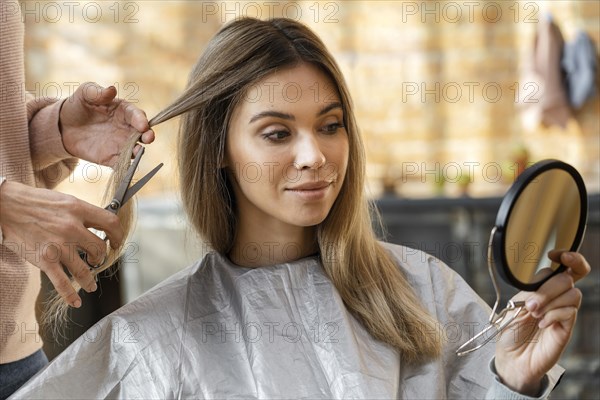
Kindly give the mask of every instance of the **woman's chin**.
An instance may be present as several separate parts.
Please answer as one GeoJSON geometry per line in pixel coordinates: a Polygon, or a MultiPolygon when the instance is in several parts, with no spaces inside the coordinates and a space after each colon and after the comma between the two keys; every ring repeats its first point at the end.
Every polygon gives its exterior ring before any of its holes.
{"type": "Polygon", "coordinates": [[[304,216],[300,216],[296,218],[295,219],[294,224],[298,226],[305,227],[312,227],[316,226],[320,224],[326,219],[327,215],[327,213],[320,213],[316,215],[304,216]]]}

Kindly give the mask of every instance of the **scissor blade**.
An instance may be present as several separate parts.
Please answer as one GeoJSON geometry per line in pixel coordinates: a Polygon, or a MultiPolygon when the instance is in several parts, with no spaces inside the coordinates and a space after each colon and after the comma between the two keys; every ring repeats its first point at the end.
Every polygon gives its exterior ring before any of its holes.
{"type": "Polygon", "coordinates": [[[125,201],[125,197],[127,193],[134,174],[145,150],[145,148],[141,147],[133,161],[122,180],[115,193],[114,198],[119,203],[119,207],[123,205],[125,201]]]}
{"type": "Polygon", "coordinates": [[[163,165],[163,163],[161,163],[152,170],[147,174],[128,189],[121,203],[123,205],[134,195],[154,176],[163,165]]]}

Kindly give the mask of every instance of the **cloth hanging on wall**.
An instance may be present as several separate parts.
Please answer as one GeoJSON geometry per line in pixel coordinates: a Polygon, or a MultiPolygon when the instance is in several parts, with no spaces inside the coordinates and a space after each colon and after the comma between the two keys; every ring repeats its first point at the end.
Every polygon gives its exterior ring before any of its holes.
{"type": "Polygon", "coordinates": [[[523,91],[523,98],[518,100],[525,106],[523,117],[525,125],[531,129],[537,129],[540,125],[547,126],[558,125],[564,129],[572,115],[571,109],[569,105],[564,74],[561,64],[564,44],[563,36],[559,28],[552,18],[548,17],[540,20],[537,29],[531,57],[525,75],[522,79],[521,86],[529,90],[523,91]]]}
{"type": "Polygon", "coordinates": [[[557,125],[565,128],[569,119],[572,115],[567,99],[566,84],[561,65],[562,53],[564,45],[564,41],[562,33],[556,23],[551,19],[544,19],[540,21],[536,35],[534,51],[534,70],[540,78],[540,101],[541,123],[546,126],[557,125]]]}
{"type": "Polygon", "coordinates": [[[587,100],[594,96],[596,89],[597,60],[598,56],[595,46],[589,35],[584,31],[580,30],[577,34],[574,40],[565,44],[562,59],[562,66],[566,74],[568,97],[569,103],[575,109],[580,109],[587,100]]]}

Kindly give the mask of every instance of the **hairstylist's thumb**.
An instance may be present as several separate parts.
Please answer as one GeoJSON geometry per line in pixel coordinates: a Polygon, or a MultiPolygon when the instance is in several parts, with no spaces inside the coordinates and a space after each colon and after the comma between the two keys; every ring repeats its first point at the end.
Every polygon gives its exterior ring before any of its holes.
{"type": "Polygon", "coordinates": [[[82,85],[81,93],[83,97],[83,102],[94,105],[109,105],[115,98],[117,94],[117,90],[114,86],[110,86],[105,88],[93,82],[87,82],[82,85]]]}

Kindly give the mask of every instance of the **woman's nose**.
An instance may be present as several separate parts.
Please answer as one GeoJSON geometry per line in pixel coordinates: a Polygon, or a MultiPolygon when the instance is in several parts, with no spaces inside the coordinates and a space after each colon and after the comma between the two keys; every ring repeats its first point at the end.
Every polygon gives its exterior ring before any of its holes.
{"type": "Polygon", "coordinates": [[[296,145],[296,149],[295,164],[297,169],[317,169],[323,166],[326,162],[326,158],[322,151],[318,139],[312,134],[307,134],[299,140],[296,145]]]}

